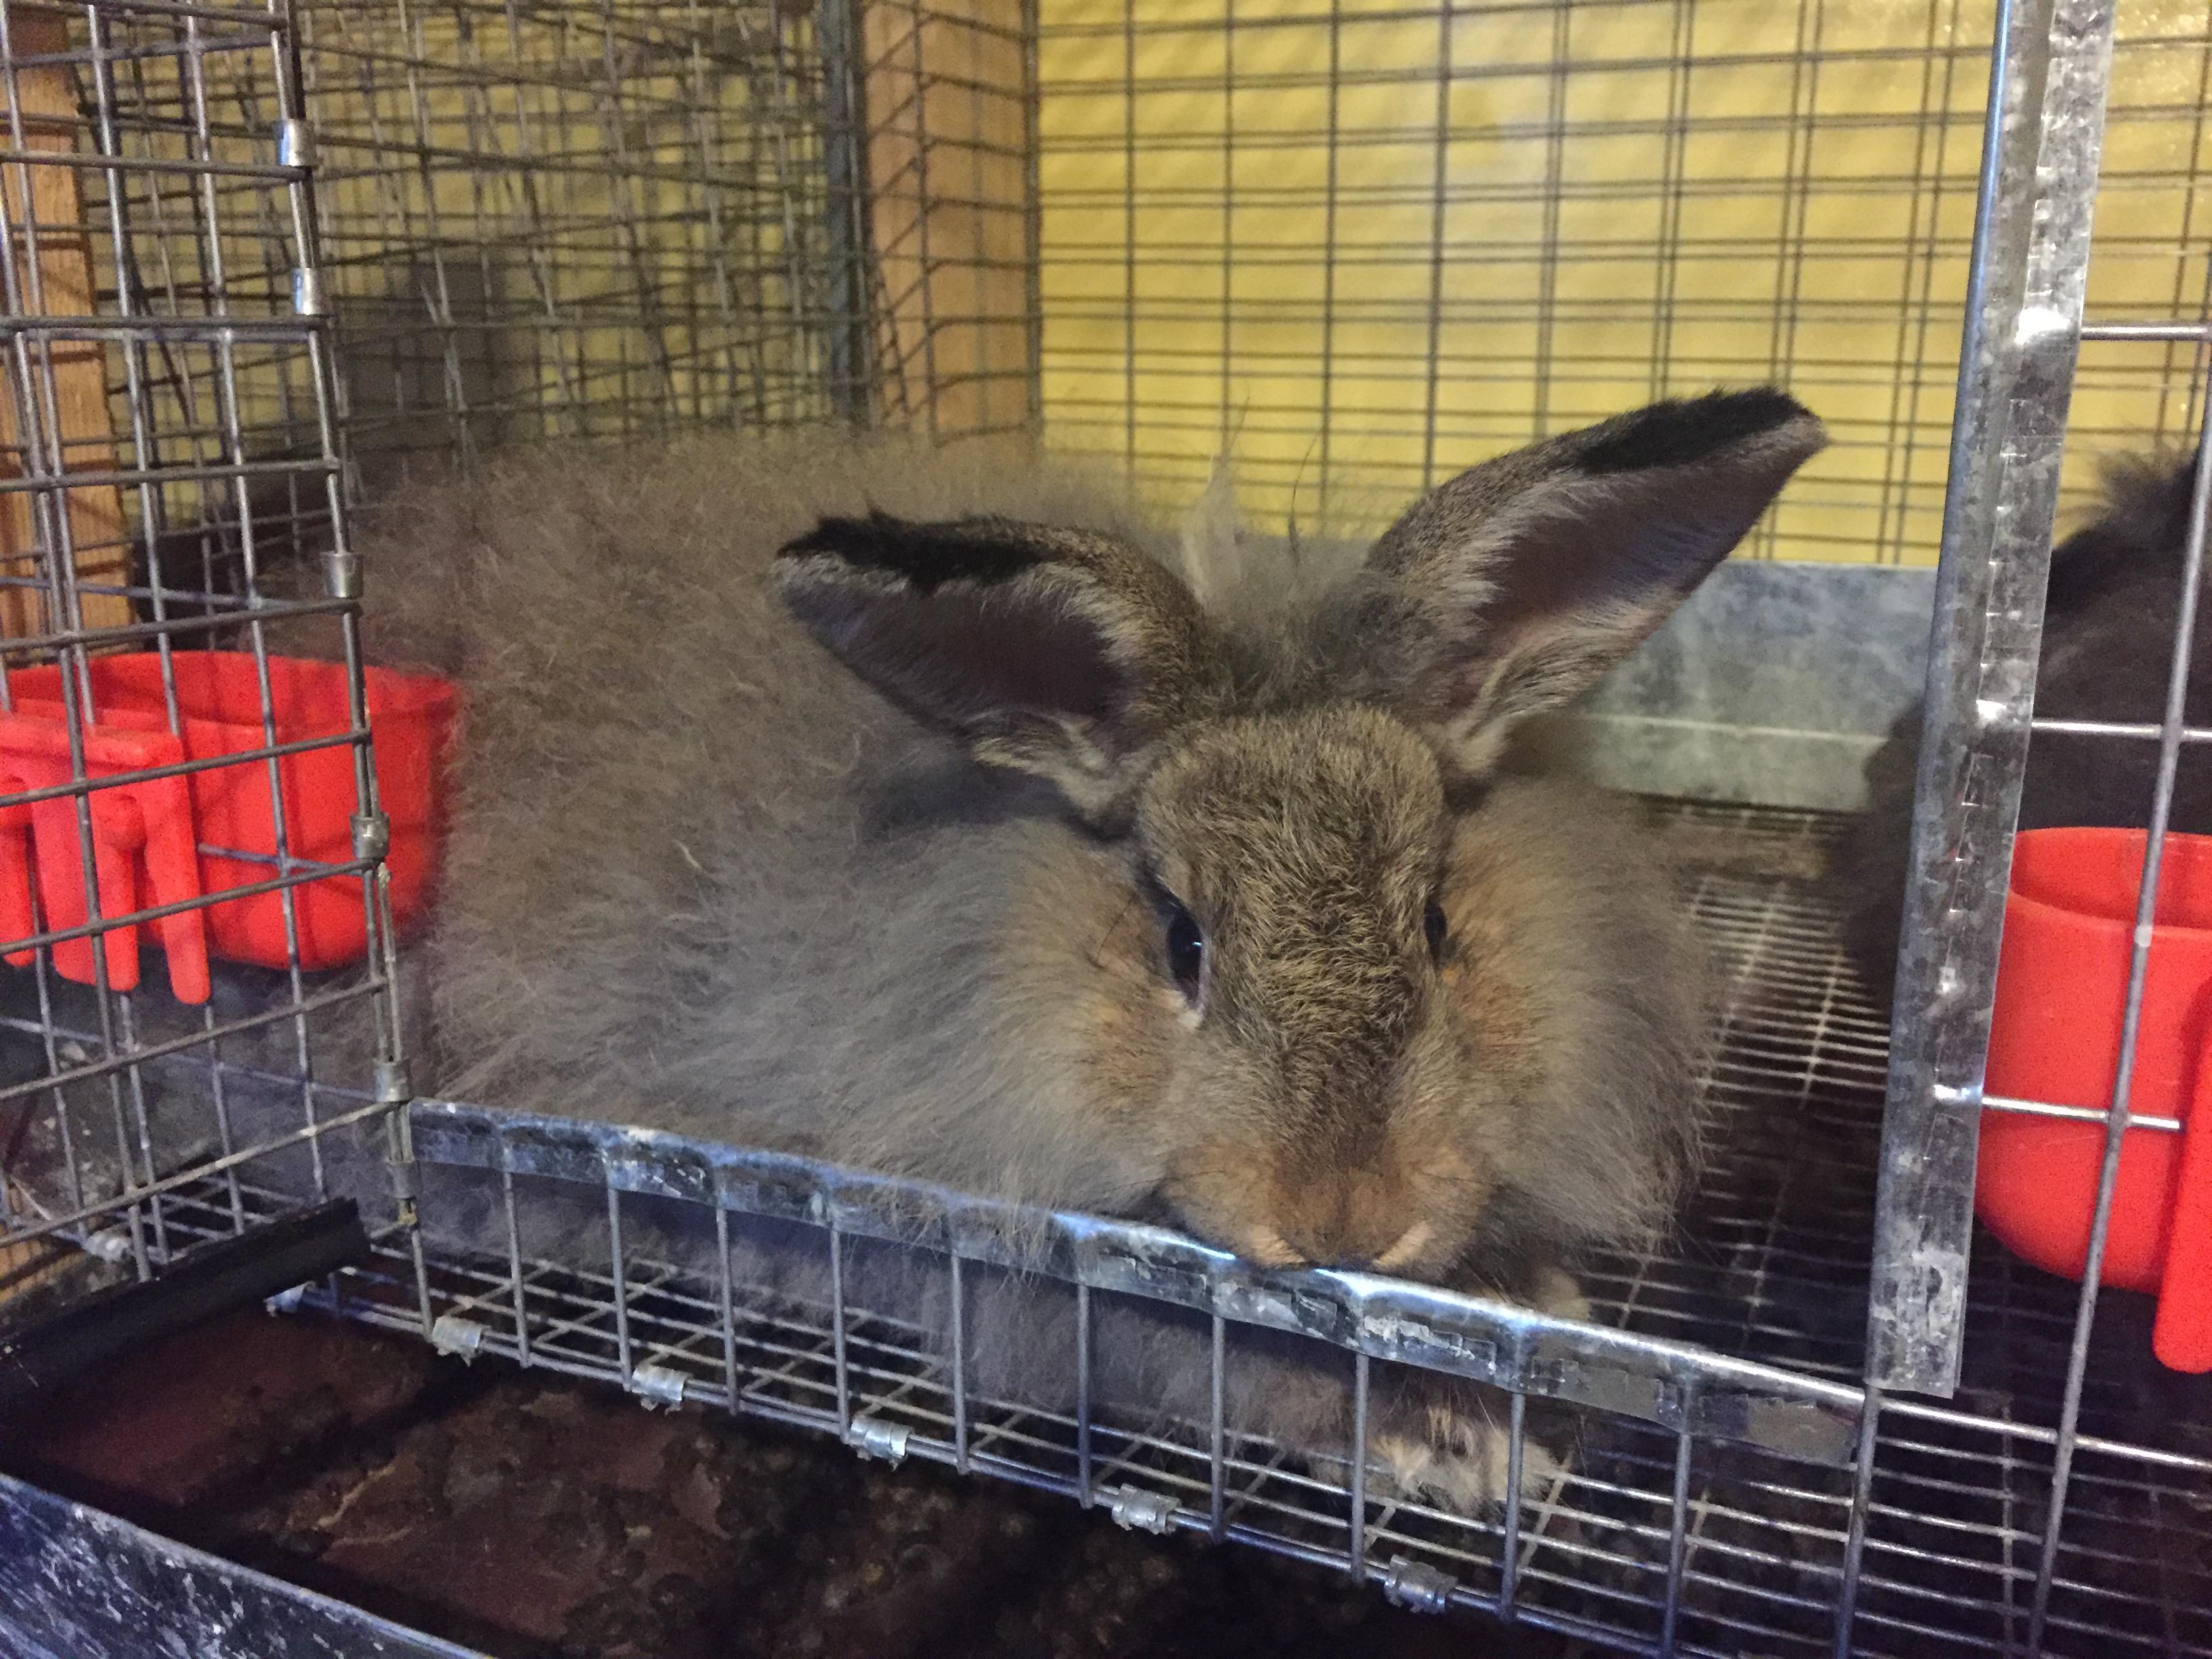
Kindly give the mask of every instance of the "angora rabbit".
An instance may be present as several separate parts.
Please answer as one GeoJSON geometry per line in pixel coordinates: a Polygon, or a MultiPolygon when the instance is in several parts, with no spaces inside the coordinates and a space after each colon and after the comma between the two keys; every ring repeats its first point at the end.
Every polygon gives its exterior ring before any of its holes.
{"type": "MultiPolygon", "coordinates": [[[[2196,469],[2194,465],[2122,460],[2108,467],[2100,514],[2053,549],[2035,699],[2038,717],[2157,724],[2163,716],[2196,469]]],[[[1865,767],[1869,805],[1839,855],[1838,869],[1850,905],[1849,943],[1862,975],[1886,1008],[1892,992],[1905,892],[1921,709],[1917,703],[1901,717],[1865,767]]],[[[2022,785],[2018,829],[2087,826],[2141,827],[2148,822],[2157,761],[2157,744],[2139,739],[2045,732],[2033,737],[2022,785]]],[[[2184,746],[2178,772],[2170,824],[2183,831],[2212,831],[2212,766],[2195,746],[2184,746]]],[[[2212,617],[2202,617],[2195,635],[2189,677],[2189,718],[2201,724],[2212,678],[2212,617]]]]}
{"type": "MultiPolygon", "coordinates": [[[[1768,389],[1665,403],[1484,463],[1429,493],[1325,592],[1283,595],[1279,569],[1234,581],[1218,550],[1197,549],[1208,605],[1130,514],[1030,463],[812,434],[516,458],[468,488],[419,495],[371,542],[372,650],[457,672],[470,698],[458,811],[435,924],[422,947],[430,1040],[415,1086],[459,1099],[757,1142],[1042,1206],[1170,1219],[1261,1265],[1346,1264],[1572,1308],[1559,1261],[1658,1224],[1696,1156],[1693,1076],[1705,1024],[1698,954],[1657,860],[1624,814],[1592,791],[1500,766],[1515,727],[1574,696],[1647,635],[1736,544],[1825,434],[1793,399],[1768,389]]],[[[1498,1495],[1503,1455],[1474,1416],[1410,1387],[1377,1404],[1375,1441],[1402,1482],[1469,1505],[1498,1495]]],[[[1231,1385],[1244,1430],[1340,1439],[1346,1389],[1337,1375],[1319,1393],[1255,1376],[1231,1385]]],[[[1144,1388],[1205,1374],[1204,1336],[1188,1355],[1154,1351],[1144,1388]]],[[[1029,1346],[1016,1332],[982,1333],[979,1348],[1029,1346]]]]}

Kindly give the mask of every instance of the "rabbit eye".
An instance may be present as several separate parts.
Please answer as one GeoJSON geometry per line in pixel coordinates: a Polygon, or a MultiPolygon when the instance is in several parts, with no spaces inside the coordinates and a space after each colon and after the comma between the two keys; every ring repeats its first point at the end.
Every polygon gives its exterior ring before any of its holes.
{"type": "Polygon", "coordinates": [[[1195,998],[1200,985],[1205,951],[1204,937],[1196,921],[1185,908],[1177,904],[1171,908],[1167,922],[1165,936],[1168,961],[1172,975],[1187,995],[1195,998]]]}
{"type": "Polygon", "coordinates": [[[1439,904],[1432,901],[1427,907],[1424,917],[1424,932],[1431,956],[1440,958],[1447,939],[1448,927],[1447,920],[1439,904]]]}

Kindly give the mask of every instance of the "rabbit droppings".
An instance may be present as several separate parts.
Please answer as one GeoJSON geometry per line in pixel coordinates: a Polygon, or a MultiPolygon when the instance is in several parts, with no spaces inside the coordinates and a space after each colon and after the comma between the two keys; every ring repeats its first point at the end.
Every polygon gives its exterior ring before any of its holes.
{"type": "MultiPolygon", "coordinates": [[[[1697,1155],[1693,1079],[1705,1024],[1698,953],[1653,850],[1601,794],[1500,765],[1514,727],[1579,692],[1652,630],[1740,539],[1825,434],[1793,399],[1765,389],[1665,403],[1486,462],[1429,493],[1336,580],[1300,595],[1276,565],[1241,581],[1221,546],[1175,550],[1109,494],[1006,452],[798,433],[507,459],[473,483],[400,501],[369,542],[371,655],[455,673],[468,698],[455,817],[434,923],[417,950],[416,1087],[456,1098],[765,1145],[1042,1206],[1170,1219],[1262,1265],[1347,1264],[1581,1311],[1562,1261],[1657,1227],[1697,1155]]],[[[1501,1494],[1507,1462],[1488,1389],[1378,1364],[1370,1443],[1400,1489],[1471,1510],[1501,1494]]],[[[1210,1346],[1206,1322],[1135,1304],[1101,1317],[1093,1345],[1097,1409],[1166,1425],[1206,1418],[1210,1346]]],[[[1341,1456],[1351,1423],[1348,1357],[1253,1330],[1224,1382],[1231,1429],[1341,1456]]],[[[969,1387],[1049,1410],[1073,1405],[1073,1334],[1012,1280],[969,1296],[969,1387]]],[[[939,1293],[886,1261],[853,1297],[942,1330],[939,1293]]],[[[820,1248],[745,1268],[802,1294],[820,1248]]]]}
{"type": "MultiPolygon", "coordinates": [[[[2052,550],[2033,712],[2041,718],[2157,723],[2163,715],[2196,473],[2195,462],[2122,459],[2108,465],[2100,513],[2052,550]]],[[[1885,1010],[1892,994],[1904,902],[1922,708],[1917,702],[1899,719],[1864,768],[1869,805],[1838,852],[1837,872],[1849,910],[1848,939],[1856,966],[1885,1010]]],[[[2023,779],[2017,827],[2022,830],[2081,826],[2142,827],[2148,821],[2157,762],[2154,743],[2045,732],[2033,738],[2023,779]]],[[[2171,827],[2186,832],[2212,831],[2212,759],[2185,745],[2177,775],[2171,827]]],[[[2212,690],[2212,629],[2200,624],[2192,641],[2186,711],[2200,725],[2212,690]]]]}

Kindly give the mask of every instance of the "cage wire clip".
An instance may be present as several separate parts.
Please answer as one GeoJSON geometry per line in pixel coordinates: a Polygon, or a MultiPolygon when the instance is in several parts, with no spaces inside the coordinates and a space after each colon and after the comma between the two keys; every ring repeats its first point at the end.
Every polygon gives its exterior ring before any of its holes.
{"type": "Polygon", "coordinates": [[[1115,1524],[1126,1530],[1143,1530],[1160,1536],[1170,1533],[1180,1502],[1172,1497],[1124,1486],[1115,1492],[1109,1504],[1109,1512],[1115,1524]]]}
{"type": "Polygon", "coordinates": [[[428,1340],[441,1354],[459,1356],[465,1362],[472,1360],[482,1349],[488,1330],[483,1324],[455,1312],[450,1312],[439,1316],[433,1325],[428,1340]]]}
{"type": "Polygon", "coordinates": [[[362,598],[362,576],[360,556],[349,547],[330,549],[324,556],[325,586],[330,597],[342,600],[354,600],[362,598]]]}
{"type": "Polygon", "coordinates": [[[647,1362],[635,1366],[627,1380],[627,1388],[640,1397],[640,1403],[648,1411],[659,1406],[680,1407],[684,1403],[685,1378],[680,1371],[670,1366],[647,1362]]]}
{"type": "Polygon", "coordinates": [[[290,168],[312,169],[316,164],[316,147],[313,130],[306,119],[295,117],[278,120],[274,125],[279,166],[290,168]]]}
{"type": "MultiPolygon", "coordinates": [[[[385,1162],[401,1226],[411,1228],[419,1224],[420,1168],[415,1158],[405,1111],[395,1109],[386,1114],[385,1162]]],[[[375,1093],[379,1103],[398,1108],[412,1099],[411,1079],[404,1060],[378,1060],[374,1067],[375,1093]]]]}
{"type": "Polygon", "coordinates": [[[357,860],[382,860],[388,855],[390,849],[390,823],[387,815],[380,811],[354,814],[351,819],[351,834],[354,856],[357,860]]]}
{"type": "Polygon", "coordinates": [[[895,1468],[906,1458],[910,1431],[905,1425],[889,1423],[868,1415],[854,1419],[847,1434],[847,1443],[864,1459],[880,1459],[895,1468]]]}
{"type": "Polygon", "coordinates": [[[1400,1556],[1393,1557],[1382,1580],[1382,1593],[1391,1603],[1411,1612],[1441,1613],[1447,1610],[1458,1582],[1454,1577],[1433,1566],[1400,1556]]]}
{"type": "Polygon", "coordinates": [[[118,1265],[132,1257],[134,1251],[131,1237],[126,1229],[112,1227],[86,1235],[81,1241],[82,1249],[98,1259],[110,1265],[118,1265]]]}

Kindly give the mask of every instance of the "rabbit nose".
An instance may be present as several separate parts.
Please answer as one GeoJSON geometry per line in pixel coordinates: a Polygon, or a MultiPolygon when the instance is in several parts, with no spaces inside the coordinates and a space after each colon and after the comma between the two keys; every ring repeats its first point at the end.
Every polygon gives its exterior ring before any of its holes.
{"type": "Polygon", "coordinates": [[[1398,1184],[1363,1171],[1318,1183],[1302,1195],[1304,1201],[1292,1206],[1279,1237],[1289,1254],[1304,1265],[1386,1271],[1417,1258],[1430,1234],[1425,1224],[1407,1222],[1405,1196],[1398,1184]]]}

